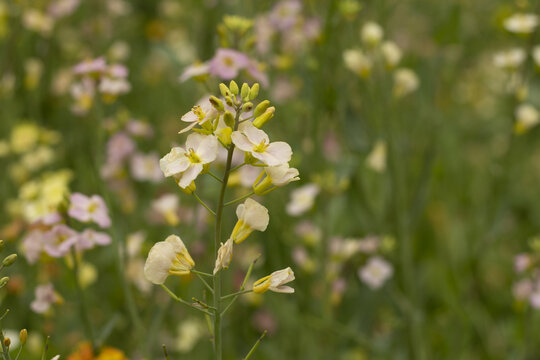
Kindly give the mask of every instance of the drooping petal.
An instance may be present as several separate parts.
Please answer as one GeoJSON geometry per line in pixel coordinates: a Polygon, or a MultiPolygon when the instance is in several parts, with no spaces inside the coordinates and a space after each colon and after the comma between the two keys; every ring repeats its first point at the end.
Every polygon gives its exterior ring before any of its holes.
{"type": "Polygon", "coordinates": [[[183,173],[182,174],[178,184],[181,188],[185,188],[189,186],[197,177],[202,171],[203,169],[203,165],[199,163],[195,164],[193,164],[183,173]]]}

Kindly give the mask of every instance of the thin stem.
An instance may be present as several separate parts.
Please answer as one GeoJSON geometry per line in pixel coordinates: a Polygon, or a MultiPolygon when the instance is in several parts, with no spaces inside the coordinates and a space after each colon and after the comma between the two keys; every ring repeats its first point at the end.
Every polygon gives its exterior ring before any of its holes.
{"type": "MultiPolygon", "coordinates": [[[[224,200],[230,173],[233,155],[235,147],[233,142],[228,150],[226,165],[224,174],[216,213],[215,228],[214,251],[214,258],[217,259],[218,255],[218,250],[221,239],[221,226],[224,204],[224,200]]],[[[214,325],[214,340],[215,360],[222,360],[222,343],[221,320],[221,272],[218,272],[214,277],[214,306],[215,310],[214,325]]],[[[236,131],[238,127],[239,117],[241,113],[240,105],[236,110],[234,129],[236,131]]]]}
{"type": "MultiPolygon", "coordinates": [[[[261,255],[259,254],[253,261],[250,265],[240,288],[240,291],[244,291],[247,281],[251,274],[253,268],[256,262],[257,262],[261,255]]],[[[239,295],[236,295],[229,303],[222,312],[221,315],[222,316],[227,312],[230,307],[234,304],[239,295]]]]}
{"type": "Polygon", "coordinates": [[[72,271],[76,288],[80,309],[80,313],[85,329],[86,335],[91,344],[94,351],[97,351],[97,346],[94,335],[86,302],[84,292],[79,280],[79,261],[76,253],[74,247],[71,250],[71,256],[73,264],[72,271]]]}
{"type": "Polygon", "coordinates": [[[15,360],[18,360],[19,359],[21,354],[24,347],[24,344],[21,344],[19,348],[19,350],[16,356],[15,360]]]}
{"type": "Polygon", "coordinates": [[[170,290],[166,285],[162,284],[161,283],[161,287],[176,301],[184,304],[192,308],[200,311],[206,314],[211,315],[213,315],[211,313],[205,310],[193,305],[193,304],[179,297],[170,290]]]}
{"type": "Polygon", "coordinates": [[[162,344],[162,347],[165,359],[168,360],[170,360],[170,357],[169,357],[167,349],[165,344],[162,344]]]}
{"type": "Polygon", "coordinates": [[[11,360],[9,349],[5,344],[5,340],[3,330],[1,324],[0,325],[0,338],[4,360],[11,360]]]}
{"type": "Polygon", "coordinates": [[[214,275],[212,274],[196,270],[195,269],[191,269],[190,271],[196,274],[208,277],[212,277],[213,279],[214,275]]]}
{"type": "Polygon", "coordinates": [[[266,329],[255,343],[249,352],[244,358],[243,360],[248,360],[255,351],[262,340],[265,336],[267,332],[267,330],[266,329]]]}
{"type": "Polygon", "coordinates": [[[230,172],[233,172],[237,170],[246,165],[248,164],[244,162],[244,163],[241,164],[236,166],[230,170],[232,171],[230,172]]]}
{"type": "Polygon", "coordinates": [[[225,203],[224,206],[228,206],[234,204],[243,200],[255,194],[254,193],[252,190],[251,192],[244,195],[238,198],[231,201],[225,203]]]}
{"type": "Polygon", "coordinates": [[[223,300],[233,297],[248,293],[252,292],[253,290],[249,289],[251,290],[245,290],[230,294],[221,297],[222,301],[223,300]]]}
{"type": "Polygon", "coordinates": [[[202,206],[206,208],[212,215],[216,216],[216,214],[209,206],[205,204],[195,192],[192,193],[192,194],[202,206]]]}
{"type": "Polygon", "coordinates": [[[198,298],[192,297],[192,300],[199,305],[204,308],[209,309],[215,310],[215,308],[214,307],[209,305],[202,301],[197,299],[198,298]]]}
{"type": "Polygon", "coordinates": [[[49,345],[50,336],[47,336],[46,338],[42,352],[41,360],[46,360],[46,357],[49,345]]]}
{"type": "Polygon", "coordinates": [[[214,292],[212,288],[208,283],[202,276],[197,273],[196,274],[197,276],[209,291],[213,294],[214,292]]]}
{"type": "Polygon", "coordinates": [[[222,181],[222,179],[221,179],[210,171],[208,171],[208,174],[221,183],[222,181]]]}

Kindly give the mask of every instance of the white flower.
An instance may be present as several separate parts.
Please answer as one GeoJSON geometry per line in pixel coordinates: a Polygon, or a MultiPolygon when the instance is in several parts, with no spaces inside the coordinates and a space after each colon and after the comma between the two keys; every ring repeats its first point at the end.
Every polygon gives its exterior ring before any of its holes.
{"type": "Polygon", "coordinates": [[[218,148],[218,142],[216,137],[212,135],[207,136],[199,134],[192,134],[188,136],[185,149],[180,147],[175,147],[166,155],[160,161],[160,168],[166,177],[174,176],[180,187],[185,188],[191,184],[203,170],[203,165],[210,163],[216,159],[218,148]]]}
{"type": "Polygon", "coordinates": [[[144,274],[147,280],[155,284],[163,284],[169,275],[188,275],[195,264],[183,242],[177,235],[171,235],[165,239],[167,240],[156,243],[151,249],[148,255],[144,268],[144,274]]]}
{"type": "Polygon", "coordinates": [[[513,33],[522,34],[531,34],[538,25],[539,20],[537,15],[533,14],[516,13],[505,20],[503,24],[506,30],[513,33]]]}
{"type": "Polygon", "coordinates": [[[156,183],[162,180],[163,176],[160,170],[159,165],[159,156],[155,153],[144,154],[142,153],[136,153],[131,157],[130,164],[131,173],[134,179],[141,181],[148,181],[156,183]]]}
{"type": "Polygon", "coordinates": [[[208,63],[195,63],[185,68],[182,74],[179,78],[180,83],[181,82],[185,82],[187,79],[201,77],[209,74],[209,67],[208,63]]]}
{"type": "Polygon", "coordinates": [[[381,52],[385,61],[386,66],[389,68],[393,68],[398,65],[402,57],[402,53],[399,47],[393,42],[389,41],[385,41],[381,46],[381,52]]]}
{"type": "Polygon", "coordinates": [[[291,268],[289,266],[288,268],[276,271],[271,274],[256,281],[253,285],[253,293],[263,293],[269,290],[274,292],[283,293],[294,293],[294,289],[288,286],[283,286],[286,284],[294,280],[295,278],[294,274],[291,268]]]}
{"type": "Polygon", "coordinates": [[[412,70],[404,68],[399,68],[394,73],[394,96],[401,97],[413,92],[419,87],[419,80],[417,75],[412,70]]]}
{"type": "Polygon", "coordinates": [[[375,289],[379,288],[383,285],[385,281],[391,277],[393,273],[393,269],[392,265],[382,258],[377,256],[374,256],[369,259],[366,265],[359,269],[358,274],[361,280],[369,286],[370,288],[375,289]]]}
{"type": "Polygon", "coordinates": [[[499,68],[510,70],[514,70],[520,66],[524,61],[526,57],[526,52],[522,49],[518,48],[514,48],[508,50],[496,53],[493,58],[494,65],[499,68]]]}
{"type": "Polygon", "coordinates": [[[157,199],[152,202],[151,207],[159,216],[163,217],[169,225],[174,226],[179,223],[178,210],[179,212],[179,200],[177,195],[173,194],[163,194],[157,199]]]}
{"type": "Polygon", "coordinates": [[[318,194],[320,190],[319,186],[315,184],[308,184],[294,190],[291,194],[291,198],[290,202],[286,205],[286,210],[288,214],[294,216],[298,216],[304,213],[309,210],[313,207],[315,198],[318,194]]]}
{"type": "Polygon", "coordinates": [[[345,66],[358,75],[362,77],[367,77],[371,72],[373,66],[372,61],[369,57],[365,55],[363,51],[358,49],[353,49],[344,51],[343,56],[345,66]]]}
{"type": "Polygon", "coordinates": [[[361,34],[362,40],[366,45],[371,46],[377,46],[381,41],[384,35],[384,31],[380,25],[374,22],[368,22],[362,27],[361,34]]]}
{"type": "Polygon", "coordinates": [[[520,134],[525,132],[536,125],[540,122],[540,114],[536,108],[529,104],[520,104],[516,109],[515,114],[516,118],[515,129],[516,133],[520,134]]]}
{"type": "Polygon", "coordinates": [[[215,263],[215,267],[213,271],[214,276],[220,269],[227,269],[232,259],[233,251],[233,246],[234,242],[232,238],[230,238],[224,244],[222,243],[218,251],[218,254],[215,263]]]}
{"type": "Polygon", "coordinates": [[[383,140],[378,140],[375,144],[372,150],[369,154],[366,159],[366,165],[371,169],[379,173],[385,172],[386,166],[386,159],[387,153],[386,144],[383,140]]]}
{"type": "Polygon", "coordinates": [[[263,195],[271,191],[277,187],[285,186],[291,182],[299,180],[299,171],[295,168],[290,168],[288,164],[284,164],[277,166],[267,167],[260,174],[253,184],[254,193],[258,195],[263,195]]]}
{"type": "Polygon", "coordinates": [[[241,150],[252,155],[255,158],[269,166],[275,166],[290,162],[292,154],[292,149],[287,143],[278,141],[270,143],[270,140],[265,132],[253,126],[251,122],[248,121],[241,124],[239,130],[232,133],[231,137],[234,144],[241,150]]]}
{"type": "Polygon", "coordinates": [[[197,125],[203,125],[212,120],[216,118],[218,113],[209,101],[209,96],[205,96],[187,113],[182,116],[181,120],[185,122],[190,123],[186,128],[182,129],[179,133],[180,134],[184,133],[190,130],[197,125]]]}
{"type": "Polygon", "coordinates": [[[261,231],[265,231],[269,222],[269,218],[268,211],[265,207],[254,200],[248,198],[245,202],[237,207],[236,212],[238,220],[232,232],[231,237],[236,243],[240,243],[246,239],[254,230],[261,231]]]}

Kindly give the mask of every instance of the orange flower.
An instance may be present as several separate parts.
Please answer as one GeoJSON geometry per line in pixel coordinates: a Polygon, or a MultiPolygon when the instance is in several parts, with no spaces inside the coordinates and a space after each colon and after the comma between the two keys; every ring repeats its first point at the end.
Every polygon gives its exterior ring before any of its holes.
{"type": "Polygon", "coordinates": [[[94,359],[97,360],[128,360],[128,359],[124,354],[123,352],[115,348],[111,347],[106,347],[101,351],[99,356],[94,359]]]}
{"type": "Polygon", "coordinates": [[[76,351],[77,352],[75,352],[68,356],[67,360],[93,360],[94,356],[92,348],[90,343],[88,342],[84,342],[79,344],[76,351]]]}

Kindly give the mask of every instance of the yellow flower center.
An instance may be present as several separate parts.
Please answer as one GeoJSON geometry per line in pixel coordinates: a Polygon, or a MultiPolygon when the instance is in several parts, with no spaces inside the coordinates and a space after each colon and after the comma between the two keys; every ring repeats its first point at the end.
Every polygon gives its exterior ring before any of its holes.
{"type": "Polygon", "coordinates": [[[263,140],[257,145],[253,148],[253,151],[256,152],[261,153],[265,152],[269,145],[263,140]]]}
{"type": "Polygon", "coordinates": [[[186,155],[189,159],[191,163],[200,163],[201,161],[201,160],[197,154],[196,154],[194,150],[190,148],[186,154],[186,155]]]}
{"type": "Polygon", "coordinates": [[[232,58],[230,57],[224,57],[223,60],[224,65],[229,66],[229,67],[234,65],[234,62],[232,58]]]}

